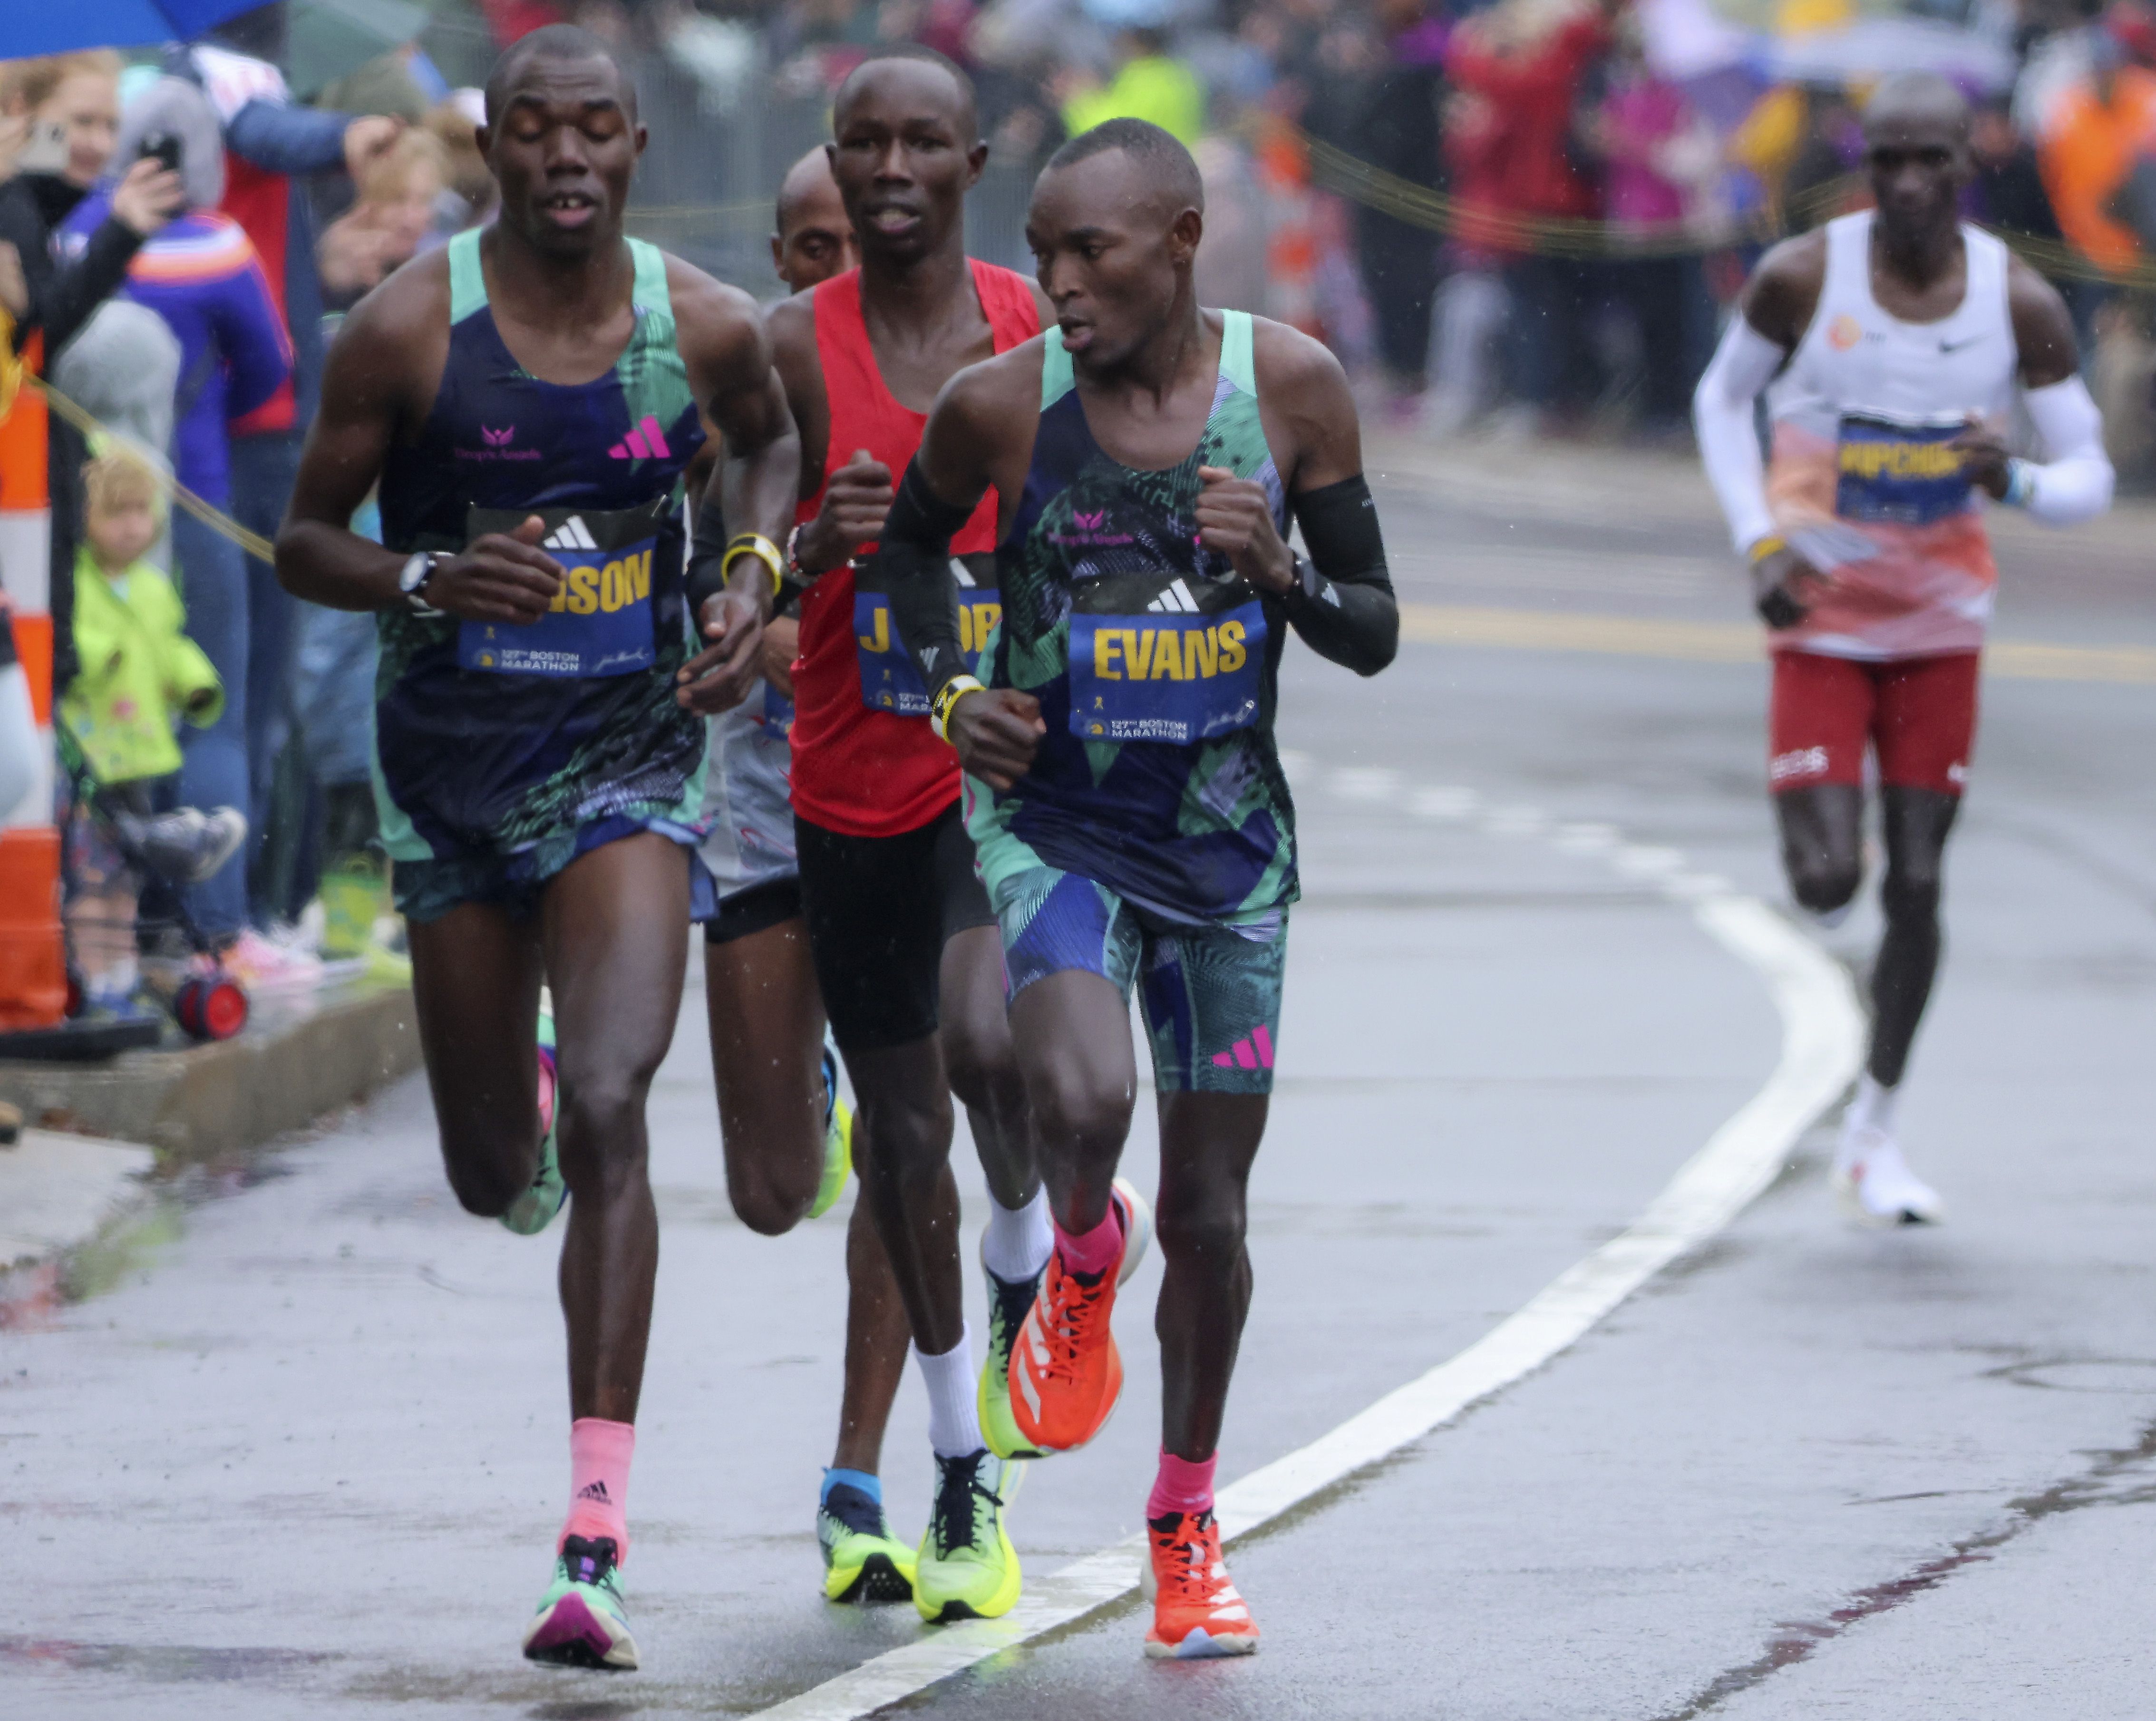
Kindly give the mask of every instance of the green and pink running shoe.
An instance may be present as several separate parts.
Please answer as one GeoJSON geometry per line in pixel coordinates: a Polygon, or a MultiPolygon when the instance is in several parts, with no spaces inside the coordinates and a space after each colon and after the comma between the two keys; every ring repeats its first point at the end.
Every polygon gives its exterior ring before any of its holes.
{"type": "Polygon", "coordinates": [[[553,1580],[522,1640],[526,1658],[545,1663],[603,1671],[632,1671],[639,1667],[639,1653],[629,1629],[619,1580],[616,1544],[610,1536],[590,1539],[572,1534],[564,1539],[553,1580]]]}
{"type": "Polygon", "coordinates": [[[566,1203],[567,1191],[559,1169],[557,1148],[559,1106],[554,1022],[548,1003],[542,999],[537,1027],[538,1102],[543,1133],[540,1164],[532,1183],[501,1216],[501,1223],[517,1235],[533,1236],[545,1230],[566,1203]]]}

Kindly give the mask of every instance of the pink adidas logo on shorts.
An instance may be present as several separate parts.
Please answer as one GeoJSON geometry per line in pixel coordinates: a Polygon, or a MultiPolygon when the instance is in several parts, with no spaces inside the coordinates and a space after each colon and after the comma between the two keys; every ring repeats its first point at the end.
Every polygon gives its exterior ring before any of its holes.
{"type": "Polygon", "coordinates": [[[1237,1040],[1230,1050],[1213,1055],[1211,1061],[1217,1067],[1255,1070],[1261,1067],[1269,1070],[1275,1066],[1273,1045],[1267,1027],[1260,1023],[1247,1038],[1237,1040]]]}

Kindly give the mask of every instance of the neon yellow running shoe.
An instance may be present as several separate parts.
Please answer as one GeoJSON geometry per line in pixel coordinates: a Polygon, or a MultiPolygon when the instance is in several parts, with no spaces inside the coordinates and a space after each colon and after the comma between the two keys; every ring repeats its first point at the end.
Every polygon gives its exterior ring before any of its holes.
{"type": "Polygon", "coordinates": [[[929,1526],[919,1549],[914,1578],[914,1600],[923,1618],[932,1624],[970,1618],[996,1618],[1009,1611],[1020,1594],[1022,1579],[1019,1559],[1002,1523],[1004,1501],[998,1489],[988,1486],[983,1472],[1000,1467],[985,1448],[961,1458],[937,1457],[938,1480],[929,1526]]]}
{"type": "Polygon", "coordinates": [[[890,1534],[880,1503],[859,1487],[834,1480],[825,1489],[818,1510],[818,1535],[824,1564],[824,1594],[832,1602],[895,1603],[913,1599],[916,1556],[915,1551],[890,1534]]]}
{"type": "Polygon", "coordinates": [[[559,1098],[555,1056],[556,1037],[552,1010],[543,1001],[538,1019],[538,1043],[540,1110],[545,1129],[539,1166],[532,1183],[501,1216],[500,1222],[511,1231],[521,1236],[535,1236],[545,1230],[566,1203],[567,1192],[558,1167],[557,1145],[559,1098]]]}
{"type": "Polygon", "coordinates": [[[1027,1440],[1019,1430],[1012,1408],[1009,1380],[1012,1356],[1020,1330],[1038,1296],[1043,1273],[1024,1281],[1004,1281],[988,1268],[983,1258],[983,1271],[988,1293],[988,1342],[977,1395],[977,1412],[983,1438],[993,1454],[1004,1461],[1035,1460],[1050,1455],[1027,1440]]]}
{"type": "Polygon", "coordinates": [[[808,1216],[813,1219],[822,1216],[836,1203],[844,1189],[852,1169],[852,1144],[855,1125],[854,1111],[839,1092],[838,1065],[834,1050],[827,1040],[823,1056],[823,1071],[827,1090],[825,1159],[822,1177],[808,1216]]]}

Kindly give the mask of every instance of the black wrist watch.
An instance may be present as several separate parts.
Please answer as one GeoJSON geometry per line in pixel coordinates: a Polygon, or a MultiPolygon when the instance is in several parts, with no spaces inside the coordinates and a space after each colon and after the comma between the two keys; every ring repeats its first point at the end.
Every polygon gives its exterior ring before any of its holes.
{"type": "Polygon", "coordinates": [[[1309,559],[1299,552],[1291,552],[1295,581],[1285,595],[1290,603],[1309,603],[1316,600],[1322,588],[1322,578],[1309,559]]]}
{"type": "Polygon", "coordinates": [[[407,559],[398,576],[398,588],[410,609],[415,614],[429,616],[439,615],[441,612],[427,604],[423,594],[425,588],[443,557],[440,552],[418,552],[407,559]]]}

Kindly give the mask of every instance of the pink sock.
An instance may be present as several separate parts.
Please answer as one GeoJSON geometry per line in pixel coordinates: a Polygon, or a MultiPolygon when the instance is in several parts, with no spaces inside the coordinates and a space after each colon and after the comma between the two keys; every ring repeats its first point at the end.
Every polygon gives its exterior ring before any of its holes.
{"type": "Polygon", "coordinates": [[[1203,1461],[1194,1462],[1178,1457],[1163,1449],[1160,1455],[1158,1472],[1147,1501],[1147,1516],[1149,1520],[1173,1513],[1194,1514],[1209,1510],[1214,1505],[1217,1454],[1203,1461]]]}
{"type": "Polygon", "coordinates": [[[1111,1197],[1107,1215],[1096,1226],[1081,1235],[1072,1235],[1057,1223],[1055,1227],[1056,1248],[1067,1271],[1091,1277],[1097,1275],[1115,1266],[1120,1257],[1123,1240],[1123,1226],[1116,1200],[1111,1197]]]}
{"type": "Polygon", "coordinates": [[[611,1538],[616,1544],[619,1559],[625,1560],[629,1543],[624,1508],[634,1441],[634,1425],[595,1418],[580,1418],[572,1421],[570,1436],[572,1462],[572,1502],[562,1537],[611,1538]]]}

